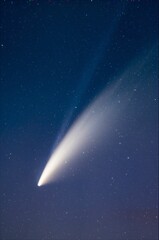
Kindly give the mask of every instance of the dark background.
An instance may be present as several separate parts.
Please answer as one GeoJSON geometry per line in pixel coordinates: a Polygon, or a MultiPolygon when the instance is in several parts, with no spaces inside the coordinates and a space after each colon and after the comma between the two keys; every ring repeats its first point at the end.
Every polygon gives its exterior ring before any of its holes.
{"type": "Polygon", "coordinates": [[[157,240],[158,207],[157,202],[157,123],[158,96],[157,87],[157,1],[136,1],[78,0],[14,1],[7,0],[0,3],[1,14],[0,35],[1,53],[1,86],[0,90],[1,106],[0,129],[1,133],[0,152],[0,240],[95,240],[99,239],[104,240],[157,240]],[[127,106],[114,129],[114,135],[98,149],[93,149],[92,157],[85,155],[86,166],[78,166],[73,174],[57,182],[38,188],[37,183],[45,165],[56,144],[67,131],[75,119],[90,102],[96,96],[111,83],[124,74],[124,84],[120,87],[127,92],[127,106]]]}

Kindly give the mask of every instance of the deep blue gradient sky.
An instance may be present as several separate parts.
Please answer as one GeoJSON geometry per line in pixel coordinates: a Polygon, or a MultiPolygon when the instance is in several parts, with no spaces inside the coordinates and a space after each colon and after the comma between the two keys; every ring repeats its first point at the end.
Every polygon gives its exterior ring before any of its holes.
{"type": "Polygon", "coordinates": [[[158,123],[158,73],[157,44],[158,40],[157,25],[157,1],[141,0],[128,1],[80,0],[13,1],[7,0],[0,3],[1,18],[0,29],[1,70],[0,95],[1,101],[0,130],[1,134],[0,145],[0,240],[7,240],[157,240],[158,206],[157,202],[158,176],[158,139],[157,135],[158,123]],[[69,129],[74,121],[88,105],[95,98],[106,88],[121,79],[118,96],[114,96],[119,113],[112,124],[109,135],[100,144],[94,139],[95,144],[84,153],[78,156],[79,165],[72,167],[70,171],[59,180],[48,185],[38,188],[37,183],[42,172],[52,152],[69,129]]]}

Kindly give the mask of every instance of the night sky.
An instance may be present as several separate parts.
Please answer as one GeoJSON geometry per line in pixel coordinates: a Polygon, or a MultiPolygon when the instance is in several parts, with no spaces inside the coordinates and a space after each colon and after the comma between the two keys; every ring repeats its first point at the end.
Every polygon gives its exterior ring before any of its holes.
{"type": "MultiPolygon", "coordinates": [[[[158,177],[158,166],[157,162],[158,142],[157,132],[158,126],[158,73],[157,50],[158,39],[157,26],[157,0],[110,0],[30,0],[19,1],[1,0],[0,5],[1,16],[0,31],[1,68],[0,97],[1,104],[0,127],[1,136],[0,141],[0,240],[158,240],[158,205],[157,201],[158,177]],[[99,105],[94,109],[90,119],[80,131],[84,134],[92,120],[96,119],[96,129],[93,129],[92,138],[84,150],[80,150],[67,165],[66,169],[59,173],[57,179],[41,187],[36,186],[40,177],[51,155],[55,150],[77,120],[85,111],[104,91],[105,97],[102,103],[109,111],[99,105]],[[108,94],[110,89],[117,85],[117,89],[108,94]],[[100,114],[101,122],[97,120],[100,114]]],[[[73,141],[79,143],[80,134],[75,135],[73,141]]],[[[72,143],[68,143],[70,148],[72,143]]]]}

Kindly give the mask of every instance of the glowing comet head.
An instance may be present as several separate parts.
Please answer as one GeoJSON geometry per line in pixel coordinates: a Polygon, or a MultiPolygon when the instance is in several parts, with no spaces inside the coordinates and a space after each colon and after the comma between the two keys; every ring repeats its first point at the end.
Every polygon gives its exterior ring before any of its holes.
{"type": "Polygon", "coordinates": [[[41,184],[40,179],[37,185],[39,188],[41,185],[41,184]]]}
{"type": "Polygon", "coordinates": [[[116,100],[114,106],[113,103],[114,92],[116,94],[117,84],[115,87],[111,88],[100,95],[83,113],[72,126],[65,136],[61,142],[57,147],[53,153],[45,167],[45,168],[39,180],[38,185],[39,187],[50,182],[54,180],[62,169],[66,166],[65,163],[75,159],[77,155],[92,146],[92,143],[94,140],[99,141],[103,133],[103,131],[107,130],[111,128],[112,122],[115,117],[117,111],[116,100]]]}

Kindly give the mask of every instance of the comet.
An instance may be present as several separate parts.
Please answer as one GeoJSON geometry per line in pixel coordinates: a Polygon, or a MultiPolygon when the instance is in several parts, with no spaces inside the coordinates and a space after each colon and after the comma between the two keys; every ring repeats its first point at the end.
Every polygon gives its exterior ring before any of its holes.
{"type": "Polygon", "coordinates": [[[115,120],[118,113],[118,108],[116,98],[120,84],[120,80],[118,82],[101,93],[84,111],[77,119],[70,128],[64,137],[56,148],[53,152],[44,169],[39,180],[38,185],[39,187],[55,180],[62,169],[65,167],[66,163],[70,164],[75,161],[78,155],[85,150],[90,149],[94,141],[99,142],[102,138],[103,134],[108,134],[109,130],[112,126],[114,120],[115,120]]]}

